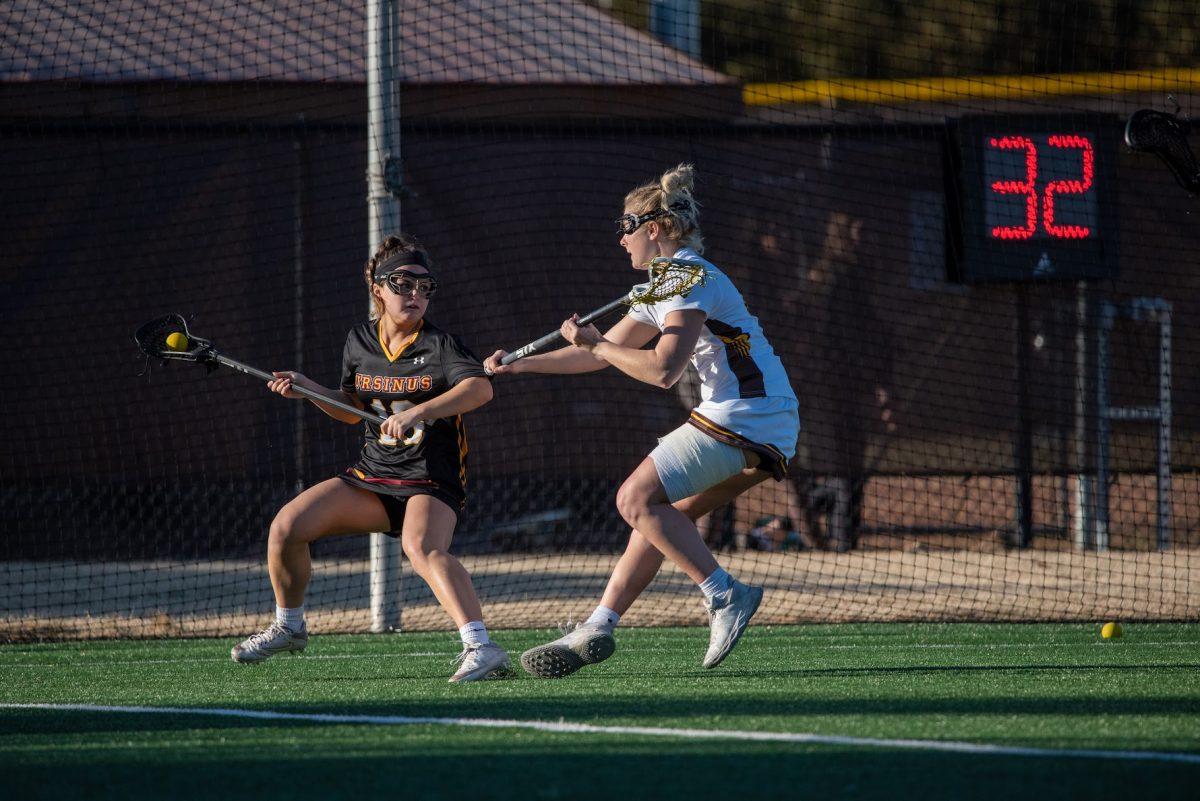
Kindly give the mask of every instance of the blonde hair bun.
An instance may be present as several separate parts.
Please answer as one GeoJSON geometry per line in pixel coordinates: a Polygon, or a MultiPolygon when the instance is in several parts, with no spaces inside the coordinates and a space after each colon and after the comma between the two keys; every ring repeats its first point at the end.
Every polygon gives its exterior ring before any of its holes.
{"type": "Polygon", "coordinates": [[[669,207],[670,199],[677,199],[676,196],[685,194],[690,196],[694,187],[695,168],[692,164],[682,163],[663,174],[660,180],[660,185],[664,198],[664,208],[669,207]]]}

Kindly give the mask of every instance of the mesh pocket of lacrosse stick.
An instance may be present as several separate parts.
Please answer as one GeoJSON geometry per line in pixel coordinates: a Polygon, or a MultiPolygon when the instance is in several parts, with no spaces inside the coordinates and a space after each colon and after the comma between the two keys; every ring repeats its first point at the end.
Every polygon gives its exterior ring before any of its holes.
{"type": "Polygon", "coordinates": [[[1125,136],[1126,144],[1135,151],[1148,152],[1158,156],[1169,168],[1176,180],[1183,188],[1192,193],[1200,192],[1200,166],[1187,141],[1191,125],[1188,121],[1175,115],[1150,109],[1142,109],[1132,115],[1126,125],[1125,136]]]}
{"type": "Polygon", "coordinates": [[[697,286],[702,286],[707,280],[707,273],[702,265],[696,262],[665,257],[657,257],[649,262],[648,267],[650,281],[634,287],[629,296],[628,303],[632,305],[655,303],[670,298],[685,295],[697,286]]]}
{"type": "Polygon", "coordinates": [[[211,341],[194,335],[189,331],[183,316],[176,314],[170,314],[145,323],[135,332],[134,339],[143,352],[149,356],[160,359],[171,359],[195,362],[205,361],[212,349],[211,341]],[[182,341],[176,337],[182,337],[182,341]]]}

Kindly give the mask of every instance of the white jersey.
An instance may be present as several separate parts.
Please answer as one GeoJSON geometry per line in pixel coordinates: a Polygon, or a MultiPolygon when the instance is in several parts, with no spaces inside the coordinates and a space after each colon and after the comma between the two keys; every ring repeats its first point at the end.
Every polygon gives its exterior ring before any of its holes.
{"type": "Polygon", "coordinates": [[[674,253],[674,258],[697,262],[706,269],[706,281],[685,294],[656,303],[633,306],[628,315],[634,320],[663,330],[666,318],[671,312],[696,309],[705,313],[706,319],[691,358],[701,381],[701,401],[689,422],[703,429],[714,429],[761,446],[770,445],[788,459],[794,455],[798,430],[797,400],[782,363],[765,337],[756,318],[750,314],[740,293],[726,275],[691,249],[684,248],[674,253]]]}

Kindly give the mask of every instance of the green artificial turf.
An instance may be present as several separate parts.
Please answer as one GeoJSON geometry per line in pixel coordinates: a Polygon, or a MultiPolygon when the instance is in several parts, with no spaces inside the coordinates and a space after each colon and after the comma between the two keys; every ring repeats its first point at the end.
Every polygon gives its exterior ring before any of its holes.
{"type": "MultiPolygon", "coordinates": [[[[1096,625],[883,625],[754,627],[725,664],[710,672],[699,667],[707,636],[703,629],[621,629],[615,657],[558,682],[525,676],[461,686],[446,683],[458,645],[451,635],[313,636],[307,653],[242,667],[227,658],[234,639],[8,645],[0,647],[0,704],[72,704],[256,710],[313,714],[488,719],[954,742],[1041,749],[1117,751],[1111,755],[1023,755],[938,751],[929,747],[849,742],[772,742],[462,726],[439,723],[389,725],[164,714],[0,708],[0,798],[368,797],[573,799],[710,798],[1003,798],[1105,799],[1200,798],[1200,625],[1130,624],[1120,641],[1101,641],[1096,625]],[[1131,758],[1134,751],[1190,754],[1193,761],[1131,758]]],[[[499,631],[494,637],[514,655],[550,637],[545,631],[499,631]]]]}

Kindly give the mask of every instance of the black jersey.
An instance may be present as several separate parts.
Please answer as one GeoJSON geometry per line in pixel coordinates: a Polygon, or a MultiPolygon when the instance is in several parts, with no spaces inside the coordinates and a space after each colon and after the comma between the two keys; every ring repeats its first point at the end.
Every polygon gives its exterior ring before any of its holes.
{"type": "MultiPolygon", "coordinates": [[[[349,332],[344,350],[341,388],[377,414],[385,417],[443,394],[468,377],[487,377],[478,359],[455,337],[424,320],[397,352],[389,352],[381,339],[379,322],[362,323],[349,332]]],[[[431,491],[435,494],[449,494],[461,505],[465,498],[467,441],[465,427],[461,416],[423,421],[405,441],[381,436],[380,425],[365,420],[366,439],[359,461],[341,478],[378,493],[405,496],[431,491]]]]}

